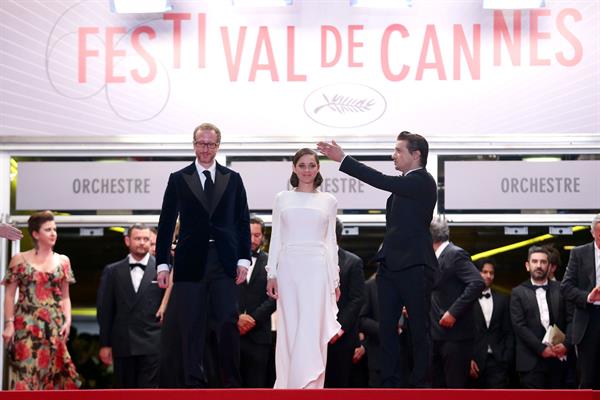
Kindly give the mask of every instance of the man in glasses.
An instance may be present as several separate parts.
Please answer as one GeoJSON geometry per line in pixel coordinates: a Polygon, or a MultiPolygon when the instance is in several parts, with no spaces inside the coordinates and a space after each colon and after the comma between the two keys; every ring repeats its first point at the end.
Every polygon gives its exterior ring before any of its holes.
{"type": "Polygon", "coordinates": [[[215,161],[221,140],[221,132],[214,124],[203,123],[193,131],[193,142],[196,158],[190,165],[171,174],[165,191],[158,229],[157,248],[158,282],[161,287],[167,287],[169,268],[173,269],[173,289],[165,314],[161,353],[160,387],[206,388],[206,379],[203,363],[208,315],[214,325],[217,338],[220,374],[223,378],[223,387],[240,387],[237,291],[236,286],[245,281],[248,267],[251,261],[249,218],[246,194],[240,175],[215,161]],[[180,221],[179,237],[174,265],[169,265],[171,245],[177,217],[180,221]]]}

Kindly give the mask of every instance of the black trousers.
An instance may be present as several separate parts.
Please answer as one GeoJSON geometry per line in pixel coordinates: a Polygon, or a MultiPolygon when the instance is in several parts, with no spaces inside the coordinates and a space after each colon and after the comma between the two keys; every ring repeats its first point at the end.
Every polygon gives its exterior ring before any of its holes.
{"type": "Polygon", "coordinates": [[[431,387],[431,343],[429,319],[431,292],[435,271],[422,264],[398,271],[391,271],[382,263],[376,278],[379,302],[380,320],[381,368],[382,387],[400,387],[404,385],[402,377],[406,374],[402,367],[401,357],[408,357],[401,352],[398,336],[398,323],[404,306],[406,306],[411,333],[411,339],[413,358],[413,366],[411,387],[431,387]]]}
{"type": "Polygon", "coordinates": [[[472,358],[473,344],[473,340],[461,340],[459,341],[433,341],[433,350],[432,365],[434,365],[433,372],[433,387],[438,388],[466,388],[468,383],[470,366],[470,362],[472,358]]]}
{"type": "Polygon", "coordinates": [[[256,343],[243,336],[242,335],[241,340],[240,369],[242,386],[249,388],[267,388],[267,379],[270,353],[272,344],[256,343]]]}
{"type": "Polygon", "coordinates": [[[586,331],[580,343],[576,346],[577,352],[578,367],[580,379],[579,387],[589,389],[600,390],[600,306],[589,305],[590,313],[590,317],[586,331]]]}
{"type": "Polygon", "coordinates": [[[115,387],[120,388],[158,388],[159,354],[155,354],[123,357],[113,357],[113,361],[115,382],[115,387]]]}
{"type": "Polygon", "coordinates": [[[500,362],[490,353],[488,353],[483,365],[478,366],[480,369],[479,376],[473,383],[473,387],[484,389],[501,389],[508,388],[509,384],[509,378],[508,373],[509,369],[507,363],[500,362]]]}
{"type": "Polygon", "coordinates": [[[540,356],[534,368],[529,371],[519,373],[522,387],[526,389],[554,389],[563,388],[563,382],[565,362],[562,362],[556,358],[543,358],[540,356]]]}
{"type": "Polygon", "coordinates": [[[356,337],[352,337],[351,332],[347,332],[333,344],[328,344],[328,349],[327,362],[325,374],[325,388],[346,388],[350,387],[350,377],[353,365],[352,360],[354,353],[354,345],[356,341],[356,337]]]}
{"type": "Polygon", "coordinates": [[[219,371],[223,387],[239,387],[241,383],[239,370],[240,356],[240,339],[237,324],[238,317],[237,290],[234,279],[226,275],[218,259],[216,248],[210,245],[204,278],[198,282],[175,282],[166,312],[161,339],[160,373],[159,386],[166,388],[203,388],[207,386],[207,380],[204,369],[204,359],[208,319],[214,325],[216,338],[216,351],[219,371]]]}

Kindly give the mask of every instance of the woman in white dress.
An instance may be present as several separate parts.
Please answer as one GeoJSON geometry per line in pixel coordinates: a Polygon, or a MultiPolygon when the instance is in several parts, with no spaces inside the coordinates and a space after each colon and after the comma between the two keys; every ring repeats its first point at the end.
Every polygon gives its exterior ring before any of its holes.
{"type": "Polygon", "coordinates": [[[277,193],[273,210],[272,231],[267,268],[267,292],[270,297],[277,299],[276,377],[275,388],[323,388],[327,358],[327,346],[330,339],[338,333],[341,327],[337,321],[337,301],[339,297],[339,272],[335,231],[337,204],[336,198],[317,189],[323,180],[319,172],[319,162],[317,153],[305,147],[294,155],[292,176],[290,182],[294,189],[277,193]]]}

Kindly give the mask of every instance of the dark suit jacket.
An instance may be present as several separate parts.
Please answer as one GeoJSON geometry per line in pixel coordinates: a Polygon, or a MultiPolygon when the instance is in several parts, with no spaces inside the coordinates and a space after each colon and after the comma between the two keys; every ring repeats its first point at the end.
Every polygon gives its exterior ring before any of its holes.
{"type": "Polygon", "coordinates": [[[430,311],[432,339],[441,341],[460,340],[470,339],[474,337],[474,325],[472,307],[485,287],[485,283],[476,267],[472,263],[469,255],[461,248],[450,242],[440,255],[438,261],[440,269],[440,274],[431,294],[431,307],[430,311]],[[456,322],[452,328],[445,328],[439,325],[439,320],[446,311],[456,318],[456,322]]]}
{"type": "Polygon", "coordinates": [[[135,292],[131,278],[128,257],[105,267],[102,274],[97,306],[98,310],[98,321],[100,328],[100,346],[107,346],[112,348],[113,357],[122,357],[153,354],[159,354],[161,326],[155,315],[161,303],[163,292],[156,283],[157,276],[155,259],[151,255],[150,257],[137,293],[135,292]]]}
{"type": "Polygon", "coordinates": [[[480,369],[484,369],[488,346],[491,347],[493,357],[500,363],[509,364],[512,360],[514,352],[514,339],[511,327],[509,308],[509,297],[492,290],[491,290],[493,306],[489,327],[486,326],[485,318],[479,301],[475,302],[473,308],[473,314],[475,329],[475,339],[473,357],[480,369]]]}
{"type": "Polygon", "coordinates": [[[261,250],[258,254],[249,282],[244,282],[238,286],[239,290],[239,312],[249,314],[256,322],[256,326],[242,337],[255,343],[262,344],[270,344],[272,341],[271,324],[271,314],[275,311],[276,305],[275,301],[266,295],[267,276],[265,268],[269,255],[261,250]]]}
{"type": "MultiPolygon", "coordinates": [[[[540,321],[540,314],[535,292],[532,287],[531,281],[527,280],[512,290],[510,301],[510,315],[516,343],[516,371],[531,371],[535,366],[546,346],[541,342],[546,332],[540,321]]],[[[565,303],[560,293],[560,284],[555,281],[549,281],[546,295],[550,317],[550,325],[556,324],[564,333],[568,334],[565,303]]],[[[567,336],[566,346],[569,342],[569,337],[567,336]]]]}
{"type": "Polygon", "coordinates": [[[412,172],[405,176],[392,176],[386,175],[359,162],[350,156],[346,156],[340,166],[340,170],[374,187],[392,193],[387,200],[386,209],[386,229],[381,257],[385,262],[386,270],[397,271],[417,265],[424,265],[437,270],[437,262],[432,247],[432,242],[429,228],[437,196],[437,189],[435,180],[424,168],[412,172]]]}
{"type": "Polygon", "coordinates": [[[215,180],[213,206],[209,207],[194,162],[188,166],[171,174],[165,191],[158,228],[156,255],[158,265],[169,263],[172,238],[178,215],[180,220],[180,229],[174,266],[174,281],[198,281],[203,279],[208,249],[209,239],[214,239],[220,261],[226,274],[232,277],[236,276],[238,259],[251,259],[249,217],[246,194],[241,178],[239,174],[217,163],[215,180]]]}
{"type": "Polygon", "coordinates": [[[337,318],[344,331],[343,337],[352,338],[352,343],[353,348],[357,347],[361,344],[358,339],[359,315],[364,302],[364,282],[363,261],[356,255],[341,248],[338,248],[338,261],[340,269],[340,287],[341,293],[338,305],[339,312],[337,318]]]}
{"type": "Polygon", "coordinates": [[[583,338],[586,331],[589,320],[589,309],[590,305],[587,301],[587,297],[590,291],[597,285],[596,278],[594,251],[594,241],[585,245],[579,246],[572,249],[569,260],[563,280],[561,284],[561,291],[566,301],[575,305],[572,324],[571,328],[573,344],[579,344],[583,338]]]}

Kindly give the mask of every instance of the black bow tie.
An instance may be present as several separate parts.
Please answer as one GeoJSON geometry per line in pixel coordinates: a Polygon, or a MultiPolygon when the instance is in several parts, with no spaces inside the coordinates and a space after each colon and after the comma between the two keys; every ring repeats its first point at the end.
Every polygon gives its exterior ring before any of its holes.
{"type": "Polygon", "coordinates": [[[131,270],[132,270],[136,267],[138,267],[142,269],[143,270],[145,270],[146,265],[139,263],[130,263],[129,265],[131,270]]]}
{"type": "Polygon", "coordinates": [[[489,298],[491,297],[491,293],[489,292],[485,292],[487,293],[481,293],[479,297],[480,298],[489,298]]]}
{"type": "Polygon", "coordinates": [[[252,257],[253,257],[257,258],[259,254],[259,253],[258,251],[254,251],[253,253],[252,251],[252,257]]]}
{"type": "Polygon", "coordinates": [[[544,284],[546,285],[532,285],[532,288],[534,291],[541,288],[542,289],[546,291],[548,290],[548,284],[544,284]]]}

